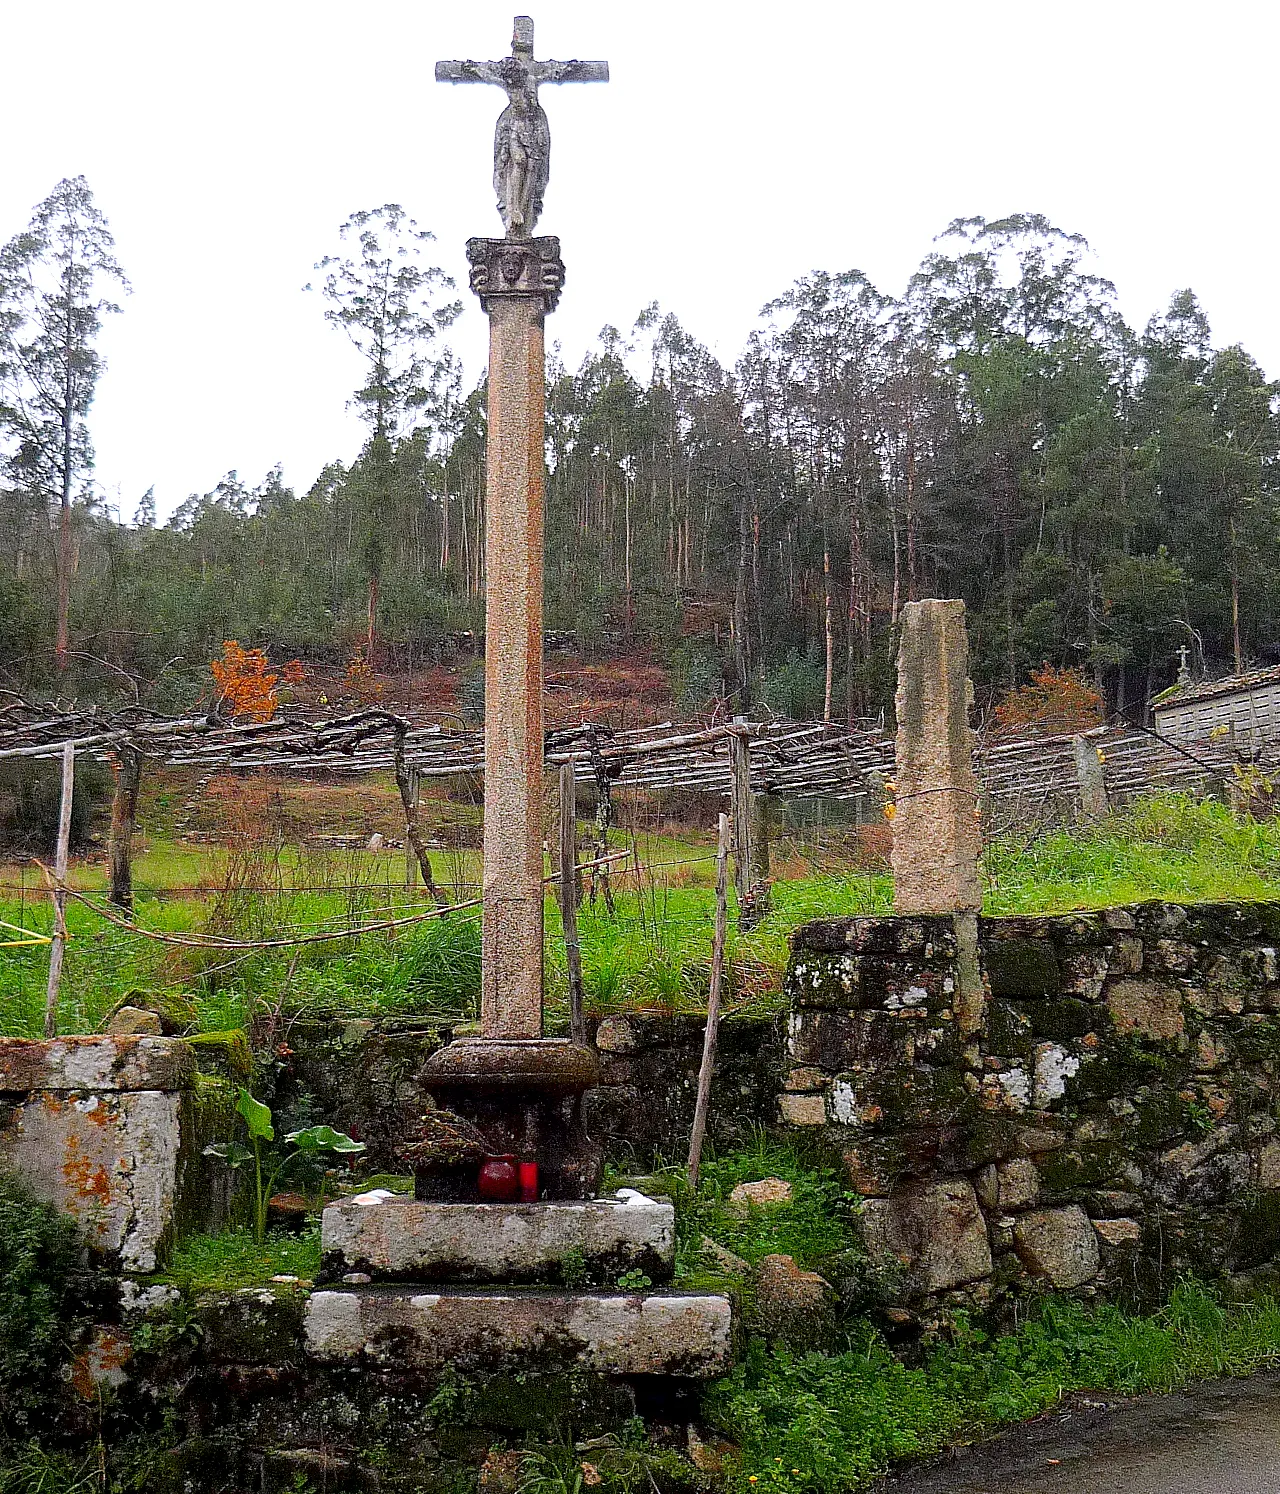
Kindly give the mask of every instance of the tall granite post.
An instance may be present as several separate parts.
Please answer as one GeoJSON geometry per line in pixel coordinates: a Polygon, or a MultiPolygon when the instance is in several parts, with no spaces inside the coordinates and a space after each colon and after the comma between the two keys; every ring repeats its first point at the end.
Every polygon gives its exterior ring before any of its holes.
{"type": "Polygon", "coordinates": [[[973,765],[973,740],[968,718],[971,701],[964,602],[932,599],[903,606],[898,664],[895,808],[891,860],[894,877],[894,910],[900,914],[951,914],[957,943],[955,1009],[958,1028],[964,1036],[977,1032],[985,1019],[985,991],[979,962],[977,915],[981,908],[979,787],[973,765]]]}
{"type": "Polygon", "coordinates": [[[472,284],[490,321],[486,506],[485,777],[483,865],[482,1033],[491,1038],[536,1038],[542,1035],[543,924],[543,708],[544,316],[555,307],[565,275],[557,237],[524,240],[473,238],[467,245],[472,284]]]}
{"type": "Polygon", "coordinates": [[[980,910],[978,788],[972,760],[972,735],[968,721],[970,698],[967,639],[963,601],[925,600],[903,606],[898,664],[895,808],[892,855],[895,912],[903,914],[937,914],[980,910]]]}

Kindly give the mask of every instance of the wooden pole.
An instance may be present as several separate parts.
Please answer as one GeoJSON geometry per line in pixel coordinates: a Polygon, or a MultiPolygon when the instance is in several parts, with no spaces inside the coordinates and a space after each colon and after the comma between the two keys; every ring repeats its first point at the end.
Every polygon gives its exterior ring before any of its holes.
{"type": "Polygon", "coordinates": [[[688,1178],[691,1189],[696,1190],[707,1123],[712,1077],[715,1063],[727,925],[727,870],[730,836],[730,818],[722,813],[719,817],[716,869],[715,916],[708,1011],[703,1054],[699,1076],[688,1164],[688,1178]]]}
{"type": "Polygon", "coordinates": [[[66,884],[74,779],[75,745],[69,741],[63,747],[60,808],[55,859],[55,883],[53,893],[53,909],[54,927],[51,948],[44,1027],[45,1038],[52,1038],[56,1032],[57,1007],[66,939],[66,884]]]}
{"type": "Polygon", "coordinates": [[[732,772],[731,803],[734,858],[734,878],[740,911],[749,905],[750,894],[754,879],[750,773],[751,763],[748,727],[745,716],[735,716],[733,723],[735,730],[730,739],[731,768],[732,772]]]}
{"type": "Polygon", "coordinates": [[[417,771],[412,771],[416,783],[411,783],[410,771],[406,765],[404,735],[402,731],[397,733],[393,759],[394,774],[406,819],[407,857],[411,849],[421,871],[424,884],[439,907],[447,905],[447,897],[435,881],[426,843],[420,832],[418,813],[417,771]]]}
{"type": "Polygon", "coordinates": [[[734,717],[735,732],[730,739],[732,779],[731,789],[732,825],[739,929],[746,931],[754,927],[768,910],[769,853],[766,796],[754,794],[751,785],[750,729],[745,717],[734,717]]]}
{"type": "Polygon", "coordinates": [[[417,886],[418,866],[412,838],[409,832],[410,821],[416,822],[419,807],[420,785],[420,776],[416,768],[408,770],[410,805],[406,812],[405,859],[405,889],[412,890],[417,886]]]}
{"type": "Polygon", "coordinates": [[[570,1010],[570,1036],[574,1042],[585,1043],[586,1037],[579,937],[576,916],[578,894],[576,795],[576,776],[575,765],[572,759],[561,766],[559,778],[559,845],[558,866],[560,889],[560,901],[568,975],[570,1010]]]}

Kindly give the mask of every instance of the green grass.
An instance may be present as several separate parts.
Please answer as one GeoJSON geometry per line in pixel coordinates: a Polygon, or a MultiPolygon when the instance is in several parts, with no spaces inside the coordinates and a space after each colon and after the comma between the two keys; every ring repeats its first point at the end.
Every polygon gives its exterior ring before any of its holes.
{"type": "MultiPolygon", "coordinates": [[[[185,990],[193,996],[203,1031],[247,1026],[255,1015],[279,1006],[310,1015],[420,1014],[447,1022],[474,1018],[479,984],[478,918],[469,913],[419,924],[400,932],[251,955],[175,950],[112,926],[73,901],[59,1021],[60,1031],[93,1031],[120,998],[137,989],[185,990]]],[[[1159,899],[1188,902],[1280,898],[1280,822],[1235,818],[1226,806],[1167,796],[1142,801],[1094,827],[1004,839],[988,847],[984,864],[987,914],[1046,913],[1159,899]]],[[[600,899],[579,912],[588,1008],[599,1013],[621,1010],[705,1011],[714,908],[704,845],[653,836],[641,845],[641,863],[676,862],[619,889],[613,916],[600,899]]],[[[893,888],[889,876],[860,872],[776,882],[771,912],[752,933],[740,936],[730,913],[728,1012],[776,1011],[790,932],[808,918],[890,912],[893,888]]],[[[384,879],[356,891],[287,892],[243,893],[227,905],[220,930],[251,938],[351,923],[354,907],[386,909],[379,917],[422,907],[384,879]]],[[[0,947],[0,1033],[36,1036],[42,1029],[48,946],[0,947]]],[[[154,843],[139,867],[138,885],[186,884],[220,877],[226,851],[154,843]]],[[[203,928],[217,899],[212,891],[204,898],[139,898],[139,922],[172,933],[203,928]]],[[[550,896],[546,906],[548,1012],[553,1029],[567,1022],[567,985],[559,912],[550,896]]],[[[0,905],[0,917],[41,933],[51,926],[46,897],[31,893],[0,905]]],[[[282,863],[320,877],[355,864],[300,859],[286,848],[282,863]]],[[[81,881],[100,883],[99,872],[77,870],[81,881]]]]}
{"type": "Polygon", "coordinates": [[[1086,830],[1054,833],[1022,842],[1009,837],[988,848],[984,866],[987,884],[983,910],[988,914],[1043,913],[1119,905],[1152,899],[1183,902],[1256,900],[1280,897],[1280,821],[1237,817],[1223,804],[1170,795],[1148,798],[1086,830]]]}
{"type": "Polygon", "coordinates": [[[753,1340],[742,1363],[705,1393],[705,1414],[741,1451],[726,1482],[732,1494],[785,1490],[792,1494],[837,1494],[862,1488],[896,1461],[922,1457],[1041,1413],[1072,1391],[1166,1392],[1207,1377],[1245,1374],[1280,1363],[1280,1302],[1224,1306],[1199,1284],[1184,1283],[1162,1312],[1142,1319],[1108,1305],[1094,1308],[1058,1299],[1044,1300],[1015,1332],[993,1340],[963,1323],[954,1342],[936,1348],[919,1368],[907,1368],[867,1323],[853,1324],[846,1352],[792,1356],[753,1340]]]}
{"type": "Polygon", "coordinates": [[[177,1247],[163,1275],[165,1280],[195,1290],[225,1290],[268,1283],[274,1275],[286,1274],[310,1283],[319,1269],[321,1256],[319,1223],[298,1235],[271,1232],[260,1246],[249,1229],[234,1229],[218,1235],[202,1234],[189,1237],[177,1247]]]}

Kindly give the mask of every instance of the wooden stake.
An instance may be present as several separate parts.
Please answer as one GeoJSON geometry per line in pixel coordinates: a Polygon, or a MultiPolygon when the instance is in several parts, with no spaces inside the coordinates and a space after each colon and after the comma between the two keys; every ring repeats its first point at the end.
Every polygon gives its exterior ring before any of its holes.
{"type": "Polygon", "coordinates": [[[732,825],[739,928],[745,932],[754,927],[769,910],[769,857],[766,795],[754,793],[751,786],[751,762],[750,729],[745,717],[734,717],[735,731],[730,740],[732,778],[731,789],[732,825]]]}
{"type": "Polygon", "coordinates": [[[44,1028],[45,1038],[55,1037],[58,998],[67,933],[65,912],[66,904],[66,884],[74,779],[75,745],[69,740],[63,747],[60,808],[55,860],[55,882],[53,894],[54,931],[51,946],[44,1028]]]}
{"type": "Polygon", "coordinates": [[[730,839],[730,818],[722,813],[719,817],[719,827],[716,869],[716,902],[708,1011],[703,1054],[699,1076],[688,1164],[689,1187],[696,1190],[707,1123],[711,1084],[715,1061],[727,926],[727,868],[730,839]]]}
{"type": "Polygon", "coordinates": [[[406,819],[406,841],[415,858],[421,871],[424,884],[438,906],[446,906],[447,898],[435,881],[426,843],[420,832],[418,814],[417,770],[413,775],[415,782],[411,784],[410,771],[406,764],[404,731],[397,731],[393,759],[394,774],[406,819]]]}
{"type": "Polygon", "coordinates": [[[411,767],[408,771],[410,806],[406,813],[405,858],[405,886],[409,891],[417,886],[418,866],[412,839],[408,828],[411,821],[416,822],[419,808],[420,778],[417,769],[411,767]]]}
{"type": "Polygon", "coordinates": [[[578,894],[576,795],[576,774],[574,761],[570,760],[561,766],[559,778],[559,848],[558,863],[560,902],[568,972],[570,1011],[570,1036],[574,1042],[583,1043],[586,1039],[579,937],[576,916],[578,894]]]}
{"type": "Polygon", "coordinates": [[[735,730],[730,739],[730,751],[732,775],[731,800],[735,885],[740,911],[749,906],[751,889],[755,879],[752,838],[752,795],[750,779],[751,761],[748,727],[745,716],[735,716],[733,723],[735,730]]]}

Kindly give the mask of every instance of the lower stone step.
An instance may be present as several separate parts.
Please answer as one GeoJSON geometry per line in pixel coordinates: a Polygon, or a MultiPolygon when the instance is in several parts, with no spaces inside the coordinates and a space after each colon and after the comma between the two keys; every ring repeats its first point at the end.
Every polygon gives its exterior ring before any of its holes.
{"type": "Polygon", "coordinates": [[[670,1293],[638,1294],[484,1290],[466,1291],[372,1286],[315,1291],[308,1302],[304,1325],[307,1350],[318,1359],[336,1363],[368,1363],[432,1371],[450,1364],[461,1370],[513,1365],[543,1368],[577,1366],[610,1375],[656,1375],[703,1379],[725,1372],[730,1363],[732,1315],[729,1299],[710,1295],[670,1293]]]}

